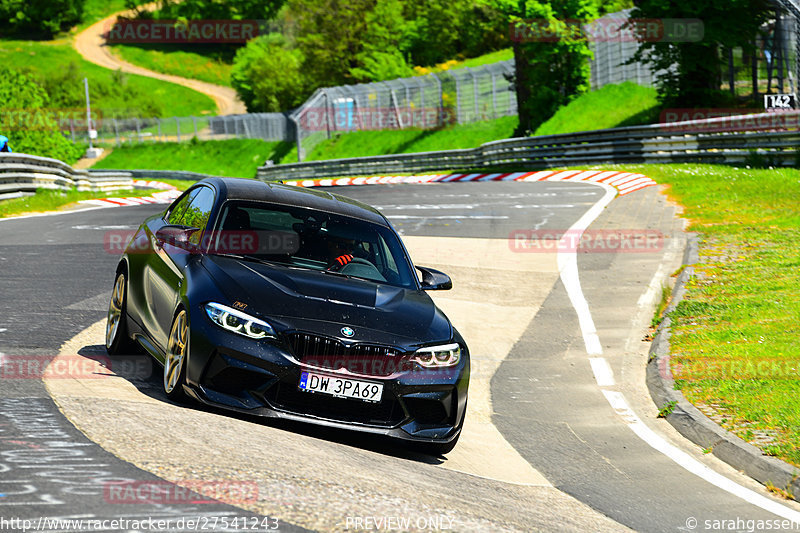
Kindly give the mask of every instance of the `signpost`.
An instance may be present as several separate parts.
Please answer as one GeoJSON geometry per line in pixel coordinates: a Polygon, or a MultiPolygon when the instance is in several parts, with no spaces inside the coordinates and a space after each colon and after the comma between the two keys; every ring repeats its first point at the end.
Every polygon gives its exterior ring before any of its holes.
{"type": "Polygon", "coordinates": [[[90,102],[88,83],[88,78],[84,78],[86,105],[87,128],[89,143],[89,147],[87,150],[85,157],[91,159],[99,157],[103,150],[102,148],[94,148],[92,141],[97,138],[97,131],[92,126],[90,102]]]}

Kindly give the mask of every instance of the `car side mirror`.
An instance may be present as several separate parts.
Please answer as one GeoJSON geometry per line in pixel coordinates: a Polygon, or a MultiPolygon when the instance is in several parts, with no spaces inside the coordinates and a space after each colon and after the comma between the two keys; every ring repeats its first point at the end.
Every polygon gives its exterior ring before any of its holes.
{"type": "Polygon", "coordinates": [[[176,225],[166,225],[156,231],[155,238],[161,244],[168,244],[184,250],[194,250],[195,246],[189,240],[192,234],[200,230],[198,228],[176,225]]]}
{"type": "Polygon", "coordinates": [[[422,290],[448,290],[452,289],[452,280],[448,275],[440,271],[431,268],[416,266],[417,270],[419,270],[422,275],[422,290]]]}

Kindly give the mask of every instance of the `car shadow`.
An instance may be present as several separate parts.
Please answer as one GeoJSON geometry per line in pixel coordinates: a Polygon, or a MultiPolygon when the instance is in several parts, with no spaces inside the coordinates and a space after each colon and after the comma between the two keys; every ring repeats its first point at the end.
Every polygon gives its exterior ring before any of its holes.
{"type": "Polygon", "coordinates": [[[103,362],[106,367],[118,377],[126,380],[141,393],[160,402],[169,403],[269,427],[321,440],[337,443],[354,448],[359,448],[388,456],[431,465],[439,465],[446,461],[445,457],[431,455],[414,449],[412,445],[403,445],[387,437],[314,425],[285,419],[270,418],[227,410],[208,405],[192,400],[179,404],[167,398],[162,385],[162,366],[149,355],[139,354],[108,356],[104,345],[88,345],[78,350],[78,355],[85,358],[103,362]]]}

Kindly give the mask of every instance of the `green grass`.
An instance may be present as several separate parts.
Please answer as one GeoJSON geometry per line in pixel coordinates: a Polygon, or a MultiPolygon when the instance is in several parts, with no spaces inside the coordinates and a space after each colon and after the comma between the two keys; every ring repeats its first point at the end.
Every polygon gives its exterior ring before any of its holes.
{"type": "MultiPolygon", "coordinates": [[[[114,13],[126,10],[126,0],[85,0],[83,12],[83,20],[73,31],[78,32],[90,26],[96,22],[114,13]]],[[[149,0],[136,0],[137,6],[147,2],[149,0]]]]}
{"type": "Polygon", "coordinates": [[[800,467],[800,278],[800,169],[745,169],[711,165],[686,164],[682,165],[624,165],[624,171],[643,173],[670,187],[669,194],[684,207],[684,216],[691,221],[690,230],[701,234],[701,259],[688,286],[687,295],[671,315],[673,321],[671,343],[672,369],[677,385],[687,398],[727,429],[762,448],[766,452],[800,467]]]}
{"type": "Polygon", "coordinates": [[[537,128],[534,135],[551,135],[651,123],[657,119],[659,107],[656,98],[656,89],[640,86],[628,81],[621,84],[607,85],[598,90],[584,94],[560,109],[548,120],[537,128]]]}
{"type": "Polygon", "coordinates": [[[216,105],[210,97],[181,86],[135,75],[119,74],[86,61],[72,48],[67,40],[40,42],[8,40],[0,40],[0,49],[4,62],[18,68],[30,70],[44,80],[58,80],[68,85],[57,89],[62,96],[62,101],[55,103],[55,107],[83,107],[83,78],[88,77],[93,110],[101,110],[104,116],[184,116],[216,113],[216,105]],[[74,64],[77,70],[70,72],[69,64],[74,64]]]}
{"type": "Polygon", "coordinates": [[[114,148],[109,155],[95,164],[94,169],[138,169],[161,170],[183,170],[221,176],[242,177],[251,178],[255,176],[257,167],[263,165],[267,159],[279,159],[291,146],[287,143],[269,142],[253,139],[234,139],[230,140],[179,143],[144,143],[114,148]]]}
{"type": "Polygon", "coordinates": [[[513,50],[509,48],[504,49],[488,53],[477,57],[464,59],[453,59],[428,67],[418,66],[414,66],[413,69],[416,75],[424,75],[453,70],[466,67],[474,68],[493,63],[513,59],[513,50]]]}
{"type": "Polygon", "coordinates": [[[370,131],[362,131],[336,135],[331,139],[323,141],[316,145],[305,160],[317,160],[388,154],[421,152],[453,149],[472,148],[493,140],[510,138],[518,123],[517,117],[504,117],[496,120],[451,126],[438,130],[421,130],[417,129],[370,131]]]}
{"type": "MultiPolygon", "coordinates": [[[[40,189],[34,195],[25,197],[6,200],[0,200],[0,218],[29,213],[35,213],[62,210],[82,200],[95,199],[108,197],[145,196],[157,191],[151,190],[126,190],[107,192],[94,192],[78,191],[74,189],[64,191],[60,190],[40,189]]],[[[175,180],[160,180],[166,182],[175,180]]]]}
{"type": "Polygon", "coordinates": [[[473,68],[502,61],[513,59],[514,56],[512,48],[507,48],[472,58],[461,61],[451,68],[451,70],[466,67],[473,68]]]}
{"type": "Polygon", "coordinates": [[[154,71],[207,82],[224,86],[231,86],[230,76],[232,67],[233,48],[210,47],[206,45],[194,46],[194,50],[184,49],[177,45],[142,44],[144,45],[115,45],[111,50],[126,61],[154,71]]]}

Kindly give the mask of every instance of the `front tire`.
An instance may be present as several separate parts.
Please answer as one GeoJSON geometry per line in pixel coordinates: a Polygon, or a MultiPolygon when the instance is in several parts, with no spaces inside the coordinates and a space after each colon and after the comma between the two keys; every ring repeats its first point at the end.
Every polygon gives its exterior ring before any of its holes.
{"type": "Polygon", "coordinates": [[[106,350],[109,355],[129,355],[137,352],[137,346],[129,337],[127,318],[127,281],[125,272],[119,272],[116,278],[109,306],[106,328],[106,350]]]}
{"type": "Polygon", "coordinates": [[[188,313],[182,308],[176,315],[173,321],[169,336],[167,352],[165,356],[163,383],[165,394],[171,401],[182,402],[189,400],[183,388],[185,380],[187,361],[187,355],[189,351],[189,322],[188,313]]]}

